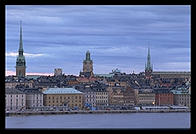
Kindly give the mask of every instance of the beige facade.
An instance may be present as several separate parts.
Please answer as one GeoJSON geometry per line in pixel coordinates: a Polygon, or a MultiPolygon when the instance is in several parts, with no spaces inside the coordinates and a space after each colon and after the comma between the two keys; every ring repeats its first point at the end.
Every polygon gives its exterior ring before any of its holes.
{"type": "Polygon", "coordinates": [[[124,99],[124,97],[121,87],[108,87],[107,90],[108,91],[109,105],[123,105],[124,103],[123,97],[124,99]]]}
{"type": "Polygon", "coordinates": [[[191,106],[191,95],[187,93],[188,94],[174,94],[174,105],[185,106],[186,106],[190,108],[191,106]]]}
{"type": "Polygon", "coordinates": [[[108,92],[106,91],[100,91],[99,93],[99,91],[95,93],[95,100],[96,106],[103,105],[108,105],[108,92]]]}
{"type": "Polygon", "coordinates": [[[65,105],[71,108],[78,107],[80,109],[84,108],[83,107],[83,100],[84,102],[83,94],[44,94],[44,106],[65,106],[65,105]]]}
{"type": "Polygon", "coordinates": [[[154,105],[155,103],[155,93],[138,93],[138,99],[137,104],[142,105],[154,105]]]}

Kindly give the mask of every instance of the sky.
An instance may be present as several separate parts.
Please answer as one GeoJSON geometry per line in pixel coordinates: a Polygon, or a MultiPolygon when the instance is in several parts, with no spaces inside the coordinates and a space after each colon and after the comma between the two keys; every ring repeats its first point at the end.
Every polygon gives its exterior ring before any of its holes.
{"type": "Polygon", "coordinates": [[[17,58],[19,46],[20,20],[22,21],[23,37],[23,45],[27,68],[26,70],[27,74],[53,74],[55,68],[62,68],[64,74],[68,74],[79,75],[79,72],[82,71],[86,51],[89,50],[93,61],[93,72],[96,74],[101,74],[108,73],[117,68],[122,72],[124,72],[128,74],[133,72],[138,73],[144,71],[145,65],[147,58],[148,47],[150,47],[151,61],[153,65],[153,71],[190,71],[191,53],[190,33],[191,27],[190,20],[191,18],[190,5],[27,5],[6,5],[6,24],[5,28],[6,32],[6,74],[15,74],[16,58],[17,58]]]}

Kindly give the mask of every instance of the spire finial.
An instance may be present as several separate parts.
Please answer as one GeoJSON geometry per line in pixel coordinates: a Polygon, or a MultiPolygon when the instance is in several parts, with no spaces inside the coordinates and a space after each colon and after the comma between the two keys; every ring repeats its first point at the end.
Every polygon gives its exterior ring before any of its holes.
{"type": "Polygon", "coordinates": [[[86,53],[86,60],[89,61],[90,61],[90,53],[89,49],[86,53]]]}

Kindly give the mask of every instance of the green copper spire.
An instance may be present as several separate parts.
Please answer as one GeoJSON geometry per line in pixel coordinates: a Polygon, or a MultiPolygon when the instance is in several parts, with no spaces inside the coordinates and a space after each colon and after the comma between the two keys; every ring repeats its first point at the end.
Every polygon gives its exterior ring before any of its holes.
{"type": "Polygon", "coordinates": [[[147,60],[147,64],[145,64],[145,69],[148,70],[152,70],[151,59],[150,52],[150,48],[148,46],[148,51],[147,60]]]}
{"type": "Polygon", "coordinates": [[[18,51],[20,56],[23,56],[23,48],[22,35],[22,21],[20,21],[20,41],[19,50],[18,51]]]}
{"type": "Polygon", "coordinates": [[[17,59],[16,66],[25,66],[26,65],[25,60],[25,58],[23,54],[23,47],[22,34],[22,23],[20,20],[20,38],[19,47],[18,54],[19,52],[17,59]]]}
{"type": "Polygon", "coordinates": [[[150,48],[148,46],[148,50],[147,63],[147,68],[150,68],[151,67],[150,58],[150,48]]]}
{"type": "Polygon", "coordinates": [[[20,35],[19,48],[18,53],[19,53],[17,57],[16,64],[16,76],[20,77],[22,77],[20,76],[25,77],[26,73],[26,63],[25,58],[23,54],[23,48],[22,33],[22,23],[20,20],[20,35]]]}

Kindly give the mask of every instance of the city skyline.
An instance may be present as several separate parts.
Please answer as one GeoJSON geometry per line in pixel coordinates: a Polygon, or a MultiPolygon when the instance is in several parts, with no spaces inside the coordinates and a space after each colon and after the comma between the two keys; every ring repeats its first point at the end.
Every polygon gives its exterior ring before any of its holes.
{"type": "Polygon", "coordinates": [[[54,68],[63,68],[63,73],[68,74],[79,75],[79,73],[82,69],[82,63],[85,58],[86,51],[89,50],[93,61],[93,69],[95,74],[102,73],[108,73],[117,68],[126,73],[138,72],[144,72],[147,59],[147,50],[150,46],[151,61],[154,71],[190,71],[190,6],[106,6],[24,6],[10,6],[6,6],[6,72],[15,73],[16,58],[18,53],[19,43],[19,23],[21,19],[23,23],[23,44],[27,67],[27,75],[30,73],[34,74],[38,73],[45,74],[53,74],[54,68]]]}

